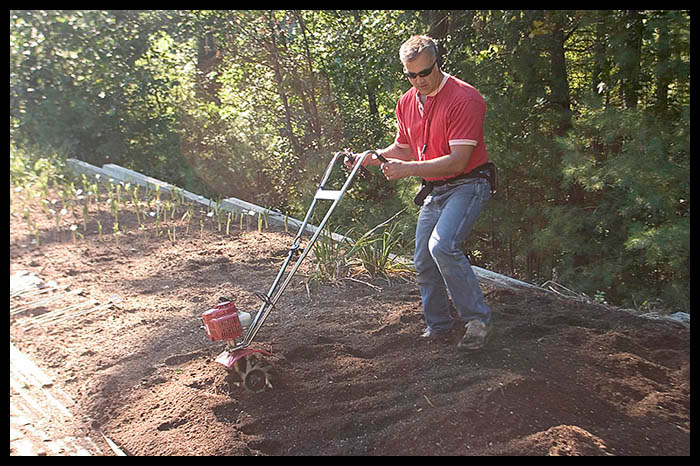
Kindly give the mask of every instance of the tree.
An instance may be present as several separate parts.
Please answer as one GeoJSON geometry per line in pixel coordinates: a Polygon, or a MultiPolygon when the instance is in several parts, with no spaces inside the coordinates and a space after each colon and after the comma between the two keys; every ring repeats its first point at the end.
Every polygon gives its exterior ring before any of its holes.
{"type": "MultiPolygon", "coordinates": [[[[690,13],[686,10],[178,10],[119,11],[10,10],[10,143],[26,149],[25,154],[48,147],[96,164],[119,163],[211,197],[235,196],[296,215],[305,213],[319,173],[332,153],[347,146],[354,150],[387,146],[395,138],[395,102],[410,86],[403,76],[397,51],[404,40],[418,32],[436,37],[444,70],[474,85],[486,99],[486,148],[500,168],[500,189],[474,228],[469,255],[481,265],[536,283],[556,279],[566,286],[619,304],[639,306],[660,296],[669,307],[689,309],[690,13]]],[[[412,201],[416,180],[387,183],[379,176],[357,183],[333,218],[346,225],[375,225],[412,201]]],[[[413,231],[411,220],[405,220],[402,229],[413,231]]]]}

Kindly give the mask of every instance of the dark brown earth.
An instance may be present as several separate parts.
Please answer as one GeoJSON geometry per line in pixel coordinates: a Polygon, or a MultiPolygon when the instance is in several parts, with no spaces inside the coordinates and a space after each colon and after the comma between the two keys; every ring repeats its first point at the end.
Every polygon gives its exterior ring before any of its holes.
{"type": "MultiPolygon", "coordinates": [[[[104,212],[105,235],[100,242],[93,223],[74,243],[67,227],[58,235],[49,219],[43,220],[40,247],[36,247],[18,209],[10,217],[10,274],[26,270],[71,289],[85,291],[10,317],[10,342],[30,357],[77,402],[74,430],[86,433],[99,429],[130,455],[690,455],[690,331],[678,323],[644,319],[627,312],[565,299],[541,291],[514,291],[483,283],[486,300],[493,310],[494,336],[486,349],[476,354],[460,354],[454,344],[418,340],[424,326],[416,281],[358,278],[370,284],[345,279],[334,286],[306,286],[310,263],[294,278],[253,345],[272,352],[273,388],[257,395],[242,390],[224,367],[214,362],[224,344],[207,340],[198,317],[222,296],[232,296],[240,310],[257,310],[260,303],[254,292],[268,290],[291,244],[292,236],[281,231],[232,230],[228,236],[208,226],[200,237],[198,225],[172,243],[164,233],[156,238],[151,225],[147,238],[126,218],[126,231],[116,245],[104,212]],[[27,328],[30,320],[78,300],[105,302],[115,294],[122,300],[115,306],[59,322],[27,328]]],[[[35,300],[21,296],[10,301],[11,309],[35,300]]],[[[103,442],[100,449],[112,453],[103,442]]]]}

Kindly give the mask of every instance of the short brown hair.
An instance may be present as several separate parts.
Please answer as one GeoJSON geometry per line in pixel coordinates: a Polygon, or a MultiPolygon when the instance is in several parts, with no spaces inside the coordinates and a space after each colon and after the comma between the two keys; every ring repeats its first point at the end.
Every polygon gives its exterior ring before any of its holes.
{"type": "Polygon", "coordinates": [[[423,50],[427,51],[437,60],[438,50],[437,45],[432,38],[426,35],[414,35],[402,44],[399,51],[400,60],[404,63],[415,59],[423,50]]]}

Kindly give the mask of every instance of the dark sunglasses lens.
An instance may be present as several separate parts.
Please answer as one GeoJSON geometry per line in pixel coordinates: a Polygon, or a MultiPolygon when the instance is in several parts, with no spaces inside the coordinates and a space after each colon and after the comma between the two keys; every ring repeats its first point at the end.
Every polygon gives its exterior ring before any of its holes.
{"type": "Polygon", "coordinates": [[[412,79],[414,79],[417,77],[425,77],[429,75],[432,71],[435,65],[435,61],[430,67],[415,73],[404,70],[404,74],[408,77],[412,79]]]}

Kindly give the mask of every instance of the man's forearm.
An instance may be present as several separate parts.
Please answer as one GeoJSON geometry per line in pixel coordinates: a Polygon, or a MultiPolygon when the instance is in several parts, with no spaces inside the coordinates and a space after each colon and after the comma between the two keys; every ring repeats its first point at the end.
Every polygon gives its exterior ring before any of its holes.
{"type": "Polygon", "coordinates": [[[411,176],[415,176],[423,178],[435,178],[450,177],[462,174],[468,164],[474,146],[453,146],[453,150],[450,154],[440,157],[423,161],[401,161],[387,157],[388,163],[382,164],[382,170],[385,176],[390,180],[403,178],[411,176]]]}
{"type": "Polygon", "coordinates": [[[410,176],[417,176],[423,178],[448,177],[455,176],[463,172],[468,162],[469,157],[462,154],[449,154],[449,155],[434,159],[418,162],[410,162],[410,176]]]}
{"type": "MultiPolygon", "coordinates": [[[[404,161],[409,161],[413,160],[412,151],[408,148],[401,148],[394,143],[386,148],[379,151],[385,158],[390,159],[398,159],[404,161]]],[[[376,163],[376,165],[380,165],[380,163],[376,163]]]]}

